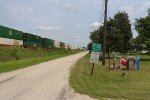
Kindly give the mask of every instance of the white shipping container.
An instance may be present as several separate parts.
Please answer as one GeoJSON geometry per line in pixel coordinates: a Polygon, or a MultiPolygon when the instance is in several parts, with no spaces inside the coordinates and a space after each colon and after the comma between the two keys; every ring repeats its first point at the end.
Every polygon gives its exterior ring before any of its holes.
{"type": "Polygon", "coordinates": [[[72,45],[70,45],[70,49],[74,49],[74,46],[72,45]]]}
{"type": "Polygon", "coordinates": [[[65,43],[65,49],[68,49],[68,45],[69,44],[65,43]]]}
{"type": "Polygon", "coordinates": [[[12,39],[2,38],[0,36],[0,44],[9,45],[13,45],[13,40],[12,39]]]}
{"type": "Polygon", "coordinates": [[[14,45],[20,45],[18,46],[23,45],[23,41],[19,40],[15,40],[14,38],[13,43],[14,41],[14,45]]]}
{"type": "Polygon", "coordinates": [[[59,48],[60,48],[60,42],[55,40],[54,41],[54,47],[59,48]]]}
{"type": "Polygon", "coordinates": [[[23,45],[23,41],[19,40],[12,39],[4,38],[0,37],[0,44],[5,45],[23,45]]]}

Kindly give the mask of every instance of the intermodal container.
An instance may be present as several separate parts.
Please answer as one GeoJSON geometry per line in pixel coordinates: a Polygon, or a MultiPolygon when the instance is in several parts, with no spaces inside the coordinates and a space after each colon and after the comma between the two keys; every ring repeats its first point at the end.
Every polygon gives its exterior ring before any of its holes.
{"type": "Polygon", "coordinates": [[[23,45],[23,41],[22,40],[18,40],[5,38],[0,37],[0,45],[7,46],[22,46],[23,45]]]}
{"type": "Polygon", "coordinates": [[[51,39],[45,38],[43,38],[41,39],[43,47],[46,48],[53,48],[53,40],[51,39]]]}
{"type": "Polygon", "coordinates": [[[55,40],[54,41],[54,47],[56,48],[60,48],[60,42],[55,40]]]}
{"type": "Polygon", "coordinates": [[[21,40],[23,39],[23,32],[10,28],[3,26],[0,25],[0,37],[12,39],[21,40]]]}

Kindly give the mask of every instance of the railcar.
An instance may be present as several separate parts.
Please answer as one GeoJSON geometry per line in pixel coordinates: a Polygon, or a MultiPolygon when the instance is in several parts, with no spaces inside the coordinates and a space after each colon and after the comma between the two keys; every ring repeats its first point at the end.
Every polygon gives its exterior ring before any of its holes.
{"type": "Polygon", "coordinates": [[[42,38],[41,41],[43,49],[44,48],[53,48],[54,46],[54,40],[46,38],[42,38]]]}
{"type": "Polygon", "coordinates": [[[23,37],[23,32],[21,31],[10,28],[0,25],[0,45],[3,46],[12,46],[16,45],[21,46],[23,45],[23,39],[22,41],[23,37]]]}
{"type": "Polygon", "coordinates": [[[55,40],[54,41],[54,47],[56,48],[60,48],[60,42],[55,40]]]}
{"type": "Polygon", "coordinates": [[[42,47],[41,38],[40,36],[35,35],[28,33],[23,33],[23,45],[25,48],[30,47],[42,47]]]}

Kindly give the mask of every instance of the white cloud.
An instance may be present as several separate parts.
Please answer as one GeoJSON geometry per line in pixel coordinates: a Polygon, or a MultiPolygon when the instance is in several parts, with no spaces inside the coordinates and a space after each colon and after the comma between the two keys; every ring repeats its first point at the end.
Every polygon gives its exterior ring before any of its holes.
{"type": "Polygon", "coordinates": [[[35,14],[35,10],[33,8],[29,8],[23,9],[22,7],[21,12],[25,14],[31,15],[35,14]]]}
{"type": "Polygon", "coordinates": [[[144,6],[149,7],[150,7],[150,1],[148,1],[144,3],[144,6]]]}
{"type": "Polygon", "coordinates": [[[140,11],[146,10],[144,8],[144,6],[143,8],[142,6],[138,8],[140,11]]]}
{"type": "Polygon", "coordinates": [[[78,35],[77,35],[72,37],[75,39],[80,39],[82,37],[78,35]]]}
{"type": "Polygon", "coordinates": [[[71,4],[67,3],[68,4],[64,4],[63,7],[64,9],[68,10],[72,10],[73,8],[71,4]]]}
{"type": "Polygon", "coordinates": [[[97,29],[104,24],[97,22],[95,22],[91,24],[92,28],[97,29]]]}
{"type": "Polygon", "coordinates": [[[89,42],[86,41],[82,41],[86,44],[89,42]]]}
{"type": "Polygon", "coordinates": [[[55,27],[49,26],[47,27],[43,26],[39,26],[37,29],[41,31],[61,31],[63,29],[60,27],[55,27]]]}
{"type": "Polygon", "coordinates": [[[125,12],[129,13],[130,17],[132,15],[134,15],[134,8],[130,6],[123,6],[123,8],[122,6],[120,10],[127,11],[125,12]]]}
{"type": "Polygon", "coordinates": [[[79,11],[79,8],[77,8],[73,7],[73,5],[69,3],[65,3],[67,4],[62,5],[62,8],[67,11],[72,12],[73,11],[74,12],[79,11]]]}
{"type": "Polygon", "coordinates": [[[7,9],[10,13],[10,14],[18,16],[18,12],[21,17],[23,14],[23,16],[26,15],[31,15],[35,14],[35,10],[36,11],[32,6],[19,4],[17,3],[11,3],[7,5],[6,4],[7,9]]]}
{"type": "Polygon", "coordinates": [[[81,39],[75,39],[75,41],[80,42],[81,42],[81,39]]]}

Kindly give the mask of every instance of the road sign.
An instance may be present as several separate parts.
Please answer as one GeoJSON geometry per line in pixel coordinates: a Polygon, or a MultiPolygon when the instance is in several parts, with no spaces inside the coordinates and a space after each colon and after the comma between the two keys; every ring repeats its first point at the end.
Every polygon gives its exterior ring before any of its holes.
{"type": "Polygon", "coordinates": [[[99,62],[99,58],[101,49],[101,44],[95,43],[93,43],[92,46],[92,50],[90,60],[90,62],[94,63],[98,63],[99,62]]]}
{"type": "Polygon", "coordinates": [[[94,64],[97,63],[99,63],[99,58],[101,50],[101,44],[95,43],[93,43],[92,46],[92,50],[90,60],[91,63],[93,63],[91,72],[91,76],[92,76],[94,68],[94,64]]]}
{"type": "Polygon", "coordinates": [[[101,50],[101,44],[95,43],[93,43],[92,46],[92,52],[100,52],[101,50]]]}
{"type": "Polygon", "coordinates": [[[99,63],[99,57],[100,53],[96,52],[91,52],[90,62],[93,63],[99,63]]]}

